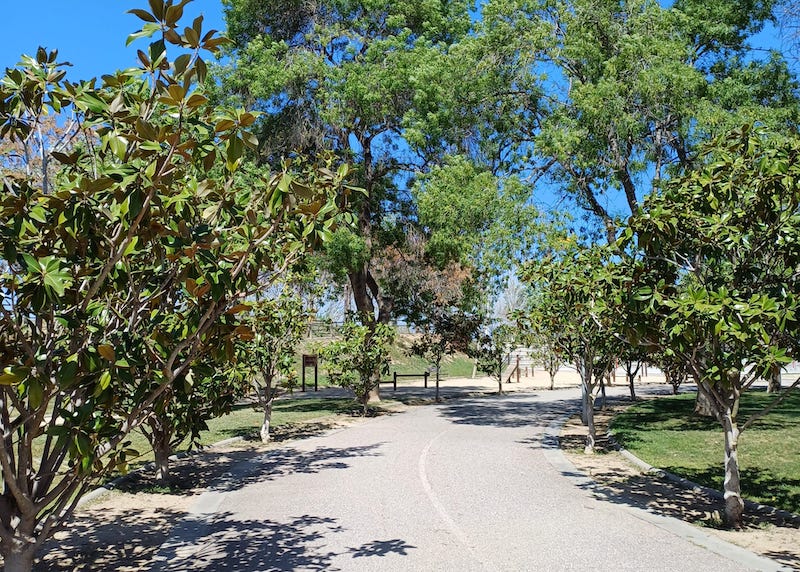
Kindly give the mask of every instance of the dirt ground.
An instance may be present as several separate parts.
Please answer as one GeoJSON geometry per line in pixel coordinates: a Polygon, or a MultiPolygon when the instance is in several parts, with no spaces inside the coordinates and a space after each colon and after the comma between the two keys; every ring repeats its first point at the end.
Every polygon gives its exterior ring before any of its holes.
{"type": "MultiPolygon", "coordinates": [[[[246,440],[210,449],[173,462],[169,486],[160,485],[146,472],[133,473],[110,493],[80,508],[70,525],[40,551],[41,557],[34,569],[39,572],[79,572],[99,570],[119,572],[144,572],[163,541],[167,540],[174,524],[186,516],[189,508],[211,483],[223,477],[232,466],[268,449],[284,445],[288,441],[316,435],[329,430],[360,422],[360,418],[339,417],[319,419],[299,426],[277,428],[269,445],[246,440]]],[[[776,518],[749,515],[745,530],[733,532],[721,529],[718,501],[646,474],[613,449],[607,439],[600,438],[597,455],[583,455],[585,429],[577,419],[572,419],[564,426],[560,444],[574,465],[599,483],[597,491],[613,502],[620,502],[697,524],[708,532],[796,569],[800,569],[800,528],[776,518]]],[[[599,435],[605,435],[613,412],[612,408],[595,416],[599,435]]]]}
{"type": "Polygon", "coordinates": [[[786,522],[780,517],[750,513],[746,515],[745,529],[739,531],[727,530],[722,527],[721,511],[723,507],[721,501],[644,472],[614,449],[607,437],[608,425],[615,411],[624,406],[612,406],[607,411],[595,413],[598,439],[597,453],[589,455],[583,453],[586,433],[578,417],[573,418],[564,426],[561,436],[561,447],[575,466],[595,480],[599,485],[596,490],[611,501],[642,508],[654,513],[677,518],[702,527],[704,531],[795,569],[800,569],[800,529],[797,522],[786,522]]]}

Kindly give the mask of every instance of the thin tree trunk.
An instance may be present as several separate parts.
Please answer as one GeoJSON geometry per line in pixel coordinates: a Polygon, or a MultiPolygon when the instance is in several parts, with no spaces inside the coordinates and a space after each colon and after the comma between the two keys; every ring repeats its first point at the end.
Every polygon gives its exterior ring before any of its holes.
{"type": "Polygon", "coordinates": [[[173,453],[170,445],[171,437],[171,433],[166,426],[157,416],[152,416],[148,422],[150,428],[151,444],[154,453],[155,473],[155,477],[158,481],[165,482],[169,479],[170,471],[170,464],[169,457],[173,453]]]}
{"type": "Polygon", "coordinates": [[[606,406],[606,381],[607,379],[605,375],[600,377],[601,402],[601,410],[605,412],[606,406]]]}
{"type": "Polygon", "coordinates": [[[369,402],[376,403],[381,401],[380,390],[380,372],[378,371],[372,373],[372,384],[371,388],[367,394],[367,401],[369,402]]]}
{"type": "Polygon", "coordinates": [[[261,442],[267,444],[270,440],[271,416],[275,399],[271,398],[263,404],[264,410],[264,415],[260,431],[261,442]]]}
{"type": "Polygon", "coordinates": [[[549,389],[552,390],[554,389],[555,379],[555,373],[551,371],[552,372],[547,372],[549,373],[550,381],[550,385],[549,389]]]}
{"type": "Polygon", "coordinates": [[[596,430],[594,422],[594,395],[590,391],[584,405],[584,414],[588,431],[584,450],[585,454],[593,454],[596,441],[596,430]]]}
{"type": "Polygon", "coordinates": [[[634,384],[636,375],[641,367],[641,362],[637,362],[637,366],[635,369],[633,366],[633,361],[629,360],[625,362],[626,368],[626,375],[628,383],[630,394],[630,398],[632,402],[636,400],[635,388],[634,384]]]}
{"type": "Polygon", "coordinates": [[[782,388],[781,381],[781,370],[780,366],[773,366],[770,377],[768,381],[767,393],[780,393],[782,388]]]}
{"type": "Polygon", "coordinates": [[[498,391],[501,396],[503,394],[502,383],[504,364],[504,359],[501,357],[498,364],[499,370],[498,369],[499,373],[498,379],[499,389],[498,391]]]}
{"type": "Polygon", "coordinates": [[[4,555],[4,572],[30,572],[32,569],[35,552],[33,545],[26,544],[25,547],[21,547],[17,550],[13,549],[4,555]]]}
{"type": "Polygon", "coordinates": [[[440,401],[440,380],[439,367],[438,363],[436,368],[435,387],[435,401],[438,402],[440,401]]]}
{"type": "Polygon", "coordinates": [[[154,447],[155,465],[155,475],[156,479],[162,482],[166,482],[169,478],[170,474],[170,467],[169,458],[171,454],[171,451],[167,443],[166,446],[163,442],[159,442],[157,446],[154,447]]]}
{"type": "Polygon", "coordinates": [[[695,402],[694,413],[704,417],[716,417],[713,404],[705,392],[698,387],[698,390],[695,402]]]}
{"type": "Polygon", "coordinates": [[[730,528],[741,529],[744,504],[741,493],[740,475],[738,457],[738,448],[739,428],[731,409],[729,406],[723,417],[723,426],[725,434],[725,468],[724,487],[725,517],[726,523],[730,528]]]}

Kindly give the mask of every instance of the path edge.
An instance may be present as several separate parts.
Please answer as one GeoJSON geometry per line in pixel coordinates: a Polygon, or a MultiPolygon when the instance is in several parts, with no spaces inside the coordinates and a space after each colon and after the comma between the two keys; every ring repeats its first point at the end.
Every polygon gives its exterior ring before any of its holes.
{"type": "MultiPolygon", "coordinates": [[[[765,572],[782,572],[792,570],[773,560],[721,539],[706,532],[691,524],[679,519],[655,514],[640,508],[620,504],[618,506],[636,518],[645,521],[725,558],[753,570],[765,572]]],[[[559,444],[560,435],[564,425],[573,413],[571,412],[551,422],[545,429],[541,443],[543,455],[552,466],[577,487],[589,490],[592,495],[600,499],[607,499],[601,489],[601,485],[576,467],[566,456],[559,444]]]]}

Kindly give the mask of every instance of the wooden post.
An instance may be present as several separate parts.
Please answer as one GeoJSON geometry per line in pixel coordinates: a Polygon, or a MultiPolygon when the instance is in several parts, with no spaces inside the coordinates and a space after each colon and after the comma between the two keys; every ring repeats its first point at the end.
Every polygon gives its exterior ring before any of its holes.
{"type": "Polygon", "coordinates": [[[429,373],[427,370],[424,374],[424,388],[427,388],[428,386],[428,381],[429,373]]]}
{"type": "Polygon", "coordinates": [[[302,380],[301,389],[304,393],[306,390],[306,366],[314,366],[314,390],[318,392],[318,366],[317,355],[302,354],[302,380]]]}
{"type": "Polygon", "coordinates": [[[395,390],[396,392],[397,386],[397,373],[395,370],[393,378],[393,390],[395,390]]]}

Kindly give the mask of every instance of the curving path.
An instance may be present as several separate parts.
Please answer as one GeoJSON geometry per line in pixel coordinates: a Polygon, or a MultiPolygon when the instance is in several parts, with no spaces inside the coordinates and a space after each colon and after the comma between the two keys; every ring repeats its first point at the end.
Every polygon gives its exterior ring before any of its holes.
{"type": "Polygon", "coordinates": [[[152,571],[255,571],[274,570],[377,571],[648,570],[717,571],[778,569],[777,565],[708,536],[678,521],[658,518],[623,504],[599,500],[592,494],[591,487],[552,445],[548,433],[577,406],[577,389],[489,398],[465,399],[382,417],[270,452],[241,465],[197,502],[192,517],[179,524],[153,563],[152,571]]]}

